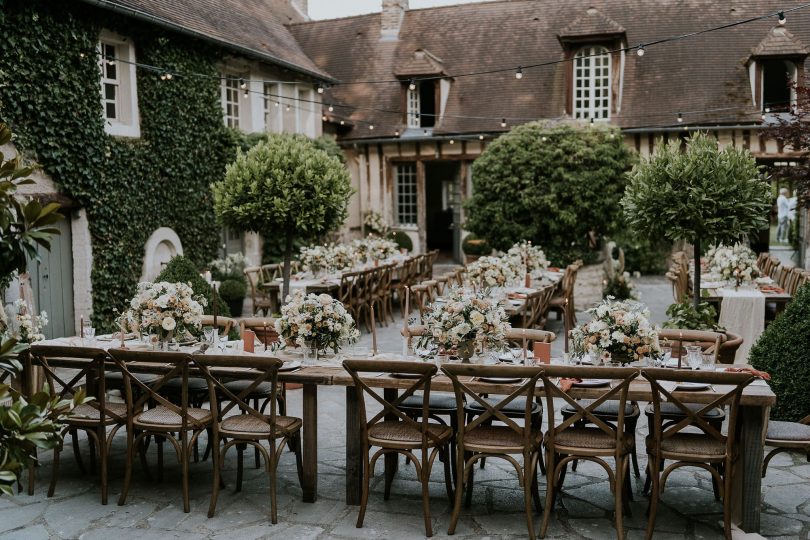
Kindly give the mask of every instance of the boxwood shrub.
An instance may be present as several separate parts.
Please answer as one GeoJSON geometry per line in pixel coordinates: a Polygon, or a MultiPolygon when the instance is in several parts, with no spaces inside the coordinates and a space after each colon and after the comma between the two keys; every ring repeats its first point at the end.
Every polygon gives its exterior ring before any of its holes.
{"type": "MultiPolygon", "coordinates": [[[[155,279],[155,282],[164,281],[176,283],[177,282],[189,283],[195,294],[203,295],[209,304],[204,308],[204,313],[211,314],[213,293],[212,288],[200,274],[198,270],[191,260],[184,256],[177,256],[172,258],[155,279]]],[[[225,300],[220,298],[218,304],[218,314],[224,316],[230,316],[230,311],[225,300]]]]}

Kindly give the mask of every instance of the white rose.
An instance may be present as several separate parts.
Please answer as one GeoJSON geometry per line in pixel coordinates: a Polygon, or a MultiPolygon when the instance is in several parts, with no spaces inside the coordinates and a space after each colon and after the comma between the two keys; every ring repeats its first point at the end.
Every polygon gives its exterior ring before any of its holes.
{"type": "Polygon", "coordinates": [[[318,297],[319,302],[324,306],[331,304],[333,300],[331,296],[327,294],[320,294],[318,297]]]}
{"type": "Polygon", "coordinates": [[[165,317],[162,321],[161,325],[165,331],[170,331],[174,330],[176,326],[176,322],[173,318],[169,317],[165,317]]]}

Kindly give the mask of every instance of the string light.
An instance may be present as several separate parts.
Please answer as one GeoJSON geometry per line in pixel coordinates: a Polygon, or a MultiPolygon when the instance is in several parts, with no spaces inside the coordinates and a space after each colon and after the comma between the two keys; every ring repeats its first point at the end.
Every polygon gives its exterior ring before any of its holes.
{"type": "Polygon", "coordinates": [[[369,125],[369,130],[374,130],[374,125],[372,124],[369,125]]]}
{"type": "Polygon", "coordinates": [[[395,132],[394,131],[396,137],[399,137],[400,136],[400,132],[399,129],[396,129],[395,132]]]}
{"type": "Polygon", "coordinates": [[[503,128],[505,128],[507,125],[506,119],[504,118],[502,118],[500,126],[503,128]]]}
{"type": "Polygon", "coordinates": [[[333,105],[330,104],[328,107],[328,111],[330,112],[334,112],[334,108],[333,105]]]}
{"type": "Polygon", "coordinates": [[[322,116],[322,121],[325,122],[329,121],[328,120],[327,116],[325,115],[322,116]]]}
{"type": "Polygon", "coordinates": [[[412,91],[416,90],[416,84],[414,80],[415,79],[410,79],[408,88],[412,91]]]}
{"type": "Polygon", "coordinates": [[[547,137],[545,136],[544,135],[541,139],[542,142],[546,142],[547,141],[547,137]]]}
{"type": "Polygon", "coordinates": [[[683,118],[682,113],[678,112],[677,115],[677,119],[678,123],[683,123],[683,118]]]}
{"type": "Polygon", "coordinates": [[[450,139],[449,142],[450,145],[453,145],[455,143],[454,139],[450,139]]]}
{"type": "Polygon", "coordinates": [[[484,139],[484,135],[479,135],[479,140],[483,141],[484,139]]]}
{"type": "Polygon", "coordinates": [[[340,120],[340,124],[341,126],[345,125],[345,121],[344,120],[340,120]]]}
{"type": "Polygon", "coordinates": [[[323,85],[318,84],[317,91],[318,94],[322,94],[324,93],[324,89],[323,85]]]}
{"type": "Polygon", "coordinates": [[[83,52],[79,54],[80,59],[84,59],[86,55],[83,52]]]}
{"type": "Polygon", "coordinates": [[[249,96],[249,92],[246,88],[243,93],[243,96],[246,100],[249,96]]]}
{"type": "Polygon", "coordinates": [[[272,103],[274,103],[274,107],[277,107],[275,108],[279,107],[280,103],[279,105],[279,102],[275,101],[272,103]]]}
{"type": "Polygon", "coordinates": [[[160,77],[161,80],[166,80],[166,74],[161,74],[160,77]]]}
{"type": "Polygon", "coordinates": [[[778,14],[778,23],[781,25],[785,25],[786,23],[786,18],[784,12],[785,11],[779,11],[778,14]]]}
{"type": "Polygon", "coordinates": [[[645,49],[643,44],[638,45],[637,54],[639,57],[643,57],[645,53],[645,49]]]}
{"type": "Polygon", "coordinates": [[[291,110],[291,106],[289,104],[287,105],[285,110],[288,112],[291,110]]]}
{"type": "Polygon", "coordinates": [[[173,76],[171,73],[166,73],[166,75],[165,75],[167,80],[171,80],[173,76]]]}
{"type": "Polygon", "coordinates": [[[523,78],[523,73],[522,66],[518,66],[517,70],[515,74],[515,78],[519,80],[523,78]]]}

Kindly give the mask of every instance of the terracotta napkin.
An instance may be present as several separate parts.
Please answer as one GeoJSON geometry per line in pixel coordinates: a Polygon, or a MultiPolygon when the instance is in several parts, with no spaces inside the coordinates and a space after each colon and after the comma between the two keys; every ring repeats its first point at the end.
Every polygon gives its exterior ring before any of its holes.
{"type": "Polygon", "coordinates": [[[244,341],[243,350],[246,352],[254,352],[254,347],[256,336],[252,330],[246,329],[243,336],[243,343],[244,341]]]}
{"type": "Polygon", "coordinates": [[[534,344],[533,351],[535,360],[542,363],[549,364],[551,359],[551,343],[535,342],[534,344]]]}
{"type": "Polygon", "coordinates": [[[754,376],[760,379],[767,380],[765,381],[771,380],[770,374],[766,372],[757,370],[747,367],[730,367],[725,369],[726,372],[735,373],[749,373],[754,376]]]}
{"type": "Polygon", "coordinates": [[[577,378],[560,378],[558,385],[562,392],[566,393],[572,388],[575,383],[581,383],[583,379],[577,378]]]}

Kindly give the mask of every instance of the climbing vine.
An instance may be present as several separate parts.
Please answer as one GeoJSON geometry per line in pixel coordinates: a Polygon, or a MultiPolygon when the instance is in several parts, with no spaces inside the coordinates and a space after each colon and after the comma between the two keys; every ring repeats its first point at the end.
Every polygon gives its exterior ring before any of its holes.
{"type": "Polygon", "coordinates": [[[216,256],[220,230],[213,215],[210,183],[221,178],[226,164],[233,156],[235,142],[222,123],[219,80],[184,76],[161,81],[160,74],[137,69],[141,137],[135,138],[111,137],[104,132],[100,96],[100,71],[94,51],[102,27],[133,38],[139,63],[166,67],[180,73],[216,74],[216,62],[225,55],[219,48],[81,4],[49,2],[44,0],[0,0],[0,115],[0,119],[11,126],[17,137],[15,143],[87,211],[93,249],[92,288],[95,324],[99,327],[109,326],[114,312],[132,295],[141,272],[144,244],[156,227],[169,226],[179,234],[186,255],[200,265],[216,256]]]}

